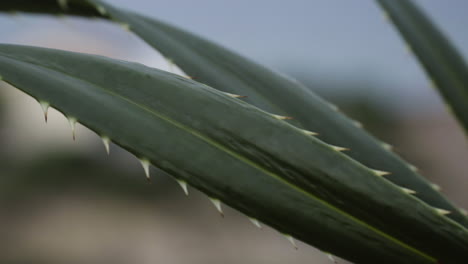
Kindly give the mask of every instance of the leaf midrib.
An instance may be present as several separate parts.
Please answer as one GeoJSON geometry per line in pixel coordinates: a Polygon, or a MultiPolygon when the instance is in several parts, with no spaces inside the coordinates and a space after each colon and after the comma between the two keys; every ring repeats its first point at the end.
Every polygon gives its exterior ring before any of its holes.
{"type": "MultiPolygon", "coordinates": [[[[2,57],[23,63],[33,65],[40,68],[68,76],[70,78],[97,88],[109,94],[127,102],[132,105],[133,105],[166,122],[177,128],[198,138],[212,146],[240,161],[248,165],[273,178],[287,186],[313,199],[341,215],[385,238],[398,245],[433,262],[437,261],[436,259],[417,249],[380,230],[340,209],[320,198],[295,185],[273,172],[245,157],[236,153],[209,137],[205,136],[193,128],[188,127],[169,117],[161,113],[155,111],[130,99],[118,94],[99,85],[83,79],[74,76],[62,71],[31,62],[24,61],[19,59],[13,58],[6,54],[0,54],[2,57]]],[[[123,147],[133,149],[129,146],[126,147],[116,142],[114,142],[123,147]]],[[[214,89],[212,90],[216,93],[220,93],[214,89]]],[[[293,126],[285,122],[289,126],[293,126]]],[[[14,86],[11,82],[10,84],[14,86]]]]}

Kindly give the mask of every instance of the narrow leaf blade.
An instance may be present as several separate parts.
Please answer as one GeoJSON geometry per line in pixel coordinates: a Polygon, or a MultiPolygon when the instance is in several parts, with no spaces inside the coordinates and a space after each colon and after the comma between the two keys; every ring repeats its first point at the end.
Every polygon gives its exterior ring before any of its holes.
{"type": "Polygon", "coordinates": [[[410,0],[377,0],[395,26],[417,57],[429,76],[429,77],[463,127],[468,133],[468,67],[462,56],[444,34],[438,29],[421,9],[410,0]]]}

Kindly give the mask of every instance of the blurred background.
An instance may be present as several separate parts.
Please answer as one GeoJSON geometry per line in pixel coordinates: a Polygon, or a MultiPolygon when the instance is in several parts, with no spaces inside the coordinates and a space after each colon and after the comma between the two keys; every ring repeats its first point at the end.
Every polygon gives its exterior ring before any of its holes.
{"type": "MultiPolygon", "coordinates": [[[[147,184],[142,170],[136,158],[115,146],[111,147],[111,155],[107,156],[98,136],[84,127],[78,127],[75,143],[66,119],[56,111],[50,111],[47,126],[37,102],[14,88],[1,84],[0,93],[0,263],[87,263],[139,264],[160,263],[170,264],[189,263],[331,263],[318,249],[300,243],[297,252],[285,238],[270,228],[257,229],[246,217],[226,207],[224,219],[220,217],[206,196],[191,188],[188,199],[173,180],[162,172],[152,169],[153,185],[147,184]]],[[[468,207],[468,161],[468,145],[461,128],[447,111],[436,91],[431,88],[426,76],[395,30],[385,19],[374,1],[308,0],[244,0],[230,1],[208,0],[107,0],[112,3],[170,22],[219,43],[270,67],[295,77],[316,92],[339,106],[348,115],[360,121],[376,136],[395,146],[396,151],[421,170],[422,174],[441,187],[443,192],[460,207],[468,207]]],[[[48,47],[103,55],[133,61],[168,70],[168,64],[159,54],[133,35],[108,22],[92,19],[1,13],[0,18],[0,42],[48,47]]],[[[468,58],[467,0],[419,0],[419,4],[445,32],[464,55],[468,58]]]]}

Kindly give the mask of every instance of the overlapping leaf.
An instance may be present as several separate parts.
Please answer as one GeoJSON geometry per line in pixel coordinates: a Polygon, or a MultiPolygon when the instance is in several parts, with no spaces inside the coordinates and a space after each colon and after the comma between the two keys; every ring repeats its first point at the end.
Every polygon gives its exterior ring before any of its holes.
{"type": "MultiPolygon", "coordinates": [[[[369,167],[390,173],[387,179],[398,185],[416,192],[415,196],[433,206],[451,212],[447,216],[468,228],[468,219],[427,181],[417,173],[415,167],[403,161],[389,149],[389,145],[379,141],[360,128],[359,123],[349,119],[337,111],[334,106],[324,101],[302,85],[236,54],[226,49],[192,34],[157,20],[114,7],[100,0],[68,0],[66,9],[62,8],[62,12],[90,16],[94,15],[108,18],[123,24],[181,68],[190,76],[194,77],[198,81],[227,92],[248,96],[246,101],[262,109],[270,112],[294,117],[292,124],[318,133],[321,139],[331,144],[350,149],[346,154],[369,167]]],[[[12,1],[5,7],[0,6],[0,10],[22,10],[34,12],[46,12],[55,13],[60,12],[60,7],[55,0],[41,0],[42,5],[38,7],[37,0],[22,0],[18,2],[12,1]]]]}

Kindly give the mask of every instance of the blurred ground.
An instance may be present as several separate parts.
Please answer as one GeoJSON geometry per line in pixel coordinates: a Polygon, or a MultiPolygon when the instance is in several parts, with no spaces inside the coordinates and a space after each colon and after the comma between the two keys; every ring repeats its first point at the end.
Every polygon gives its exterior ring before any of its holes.
{"type": "MultiPolygon", "coordinates": [[[[300,243],[298,252],[277,232],[267,227],[260,230],[251,224],[246,217],[227,207],[225,219],[220,217],[206,196],[192,189],[187,199],[176,183],[161,171],[152,170],[153,185],[147,184],[137,159],[113,145],[109,158],[100,140],[95,134],[80,126],[76,143],[72,141],[70,129],[64,117],[56,111],[50,111],[49,123],[45,125],[39,105],[32,99],[11,87],[0,85],[0,203],[0,263],[64,263],[91,264],[164,263],[168,264],[191,263],[269,263],[330,263],[326,256],[310,246],[300,243]]],[[[467,171],[468,145],[460,127],[445,109],[444,105],[420,75],[415,82],[390,81],[385,70],[361,66],[357,69],[315,67],[323,60],[297,63],[282,56],[278,53],[270,53],[269,66],[277,68],[295,77],[326,98],[338,105],[348,115],[362,122],[373,134],[395,146],[395,151],[420,169],[424,175],[442,187],[442,191],[458,205],[468,208],[468,198],[464,192],[468,188],[467,171]],[[395,89],[399,92],[384,92],[395,89]]],[[[8,22],[23,30],[0,36],[0,42],[7,42],[51,47],[110,56],[115,58],[139,61],[151,66],[168,69],[168,65],[159,55],[129,33],[107,23],[97,22],[96,27],[89,21],[69,19],[26,18],[18,16],[9,18],[8,22]],[[48,26],[39,29],[34,23],[35,19],[48,26]]],[[[402,47],[402,54],[411,64],[411,54],[405,54],[402,47]]]]}

